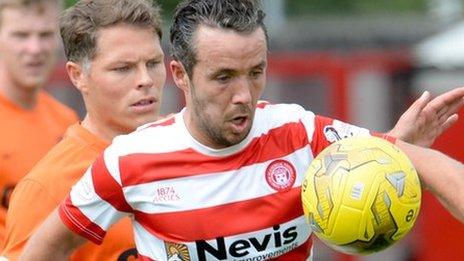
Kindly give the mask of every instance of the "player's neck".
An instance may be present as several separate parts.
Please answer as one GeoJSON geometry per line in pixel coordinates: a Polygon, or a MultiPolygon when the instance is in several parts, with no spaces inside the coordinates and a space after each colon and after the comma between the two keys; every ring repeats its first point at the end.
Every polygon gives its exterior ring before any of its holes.
{"type": "Polygon", "coordinates": [[[19,86],[13,82],[13,81],[4,71],[0,70],[0,92],[9,100],[13,103],[22,108],[26,110],[30,110],[34,109],[37,103],[37,99],[40,88],[30,88],[19,86]]]}
{"type": "Polygon", "coordinates": [[[81,123],[81,127],[82,126],[98,137],[107,142],[110,143],[114,137],[123,134],[125,134],[120,131],[115,130],[105,124],[99,124],[98,119],[96,119],[92,117],[87,113],[87,114],[84,119],[81,123]]]}

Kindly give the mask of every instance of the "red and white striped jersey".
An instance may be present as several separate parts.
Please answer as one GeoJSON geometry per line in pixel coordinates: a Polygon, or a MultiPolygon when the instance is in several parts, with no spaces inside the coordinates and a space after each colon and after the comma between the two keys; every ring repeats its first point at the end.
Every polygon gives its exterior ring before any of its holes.
{"type": "Polygon", "coordinates": [[[312,241],[310,229],[304,218],[300,197],[300,189],[305,172],[315,155],[336,140],[347,136],[370,135],[368,130],[316,115],[298,105],[258,103],[253,124],[250,132],[242,142],[224,149],[212,149],[197,142],[189,133],[183,120],[183,111],[163,121],[142,126],[131,134],[117,137],[74,187],[66,200],[60,207],[60,215],[65,224],[71,229],[96,243],[100,243],[109,227],[123,216],[132,215],[136,243],[140,258],[148,260],[305,260],[311,256],[312,241]]]}

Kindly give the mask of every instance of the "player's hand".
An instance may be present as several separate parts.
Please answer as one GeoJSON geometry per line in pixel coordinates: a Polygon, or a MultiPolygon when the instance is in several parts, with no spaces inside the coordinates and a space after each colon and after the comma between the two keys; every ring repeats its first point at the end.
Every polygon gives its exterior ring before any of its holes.
{"type": "Polygon", "coordinates": [[[410,143],[425,147],[430,147],[438,136],[458,121],[458,111],[464,106],[464,87],[460,87],[447,92],[431,100],[431,96],[429,92],[424,92],[420,98],[416,100],[400,118],[393,129],[388,134],[410,143]]]}

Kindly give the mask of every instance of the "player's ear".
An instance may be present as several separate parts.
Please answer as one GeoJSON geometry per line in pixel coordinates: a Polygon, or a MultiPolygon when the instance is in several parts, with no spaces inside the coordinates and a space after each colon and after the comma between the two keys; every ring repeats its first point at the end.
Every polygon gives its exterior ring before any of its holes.
{"type": "Polygon", "coordinates": [[[83,66],[78,63],[77,63],[69,61],[66,64],[66,70],[71,81],[76,88],[83,93],[86,93],[88,90],[85,79],[86,74],[85,73],[83,66]]]}
{"type": "Polygon", "coordinates": [[[187,93],[189,92],[189,78],[187,73],[182,63],[178,61],[174,60],[173,59],[170,63],[170,67],[174,82],[175,82],[176,86],[182,90],[187,93]]]}

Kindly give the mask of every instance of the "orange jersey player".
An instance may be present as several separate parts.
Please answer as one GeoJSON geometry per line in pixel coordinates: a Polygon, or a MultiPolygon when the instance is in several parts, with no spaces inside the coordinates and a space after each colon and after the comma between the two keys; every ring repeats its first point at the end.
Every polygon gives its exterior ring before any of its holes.
{"type": "MultiPolygon", "coordinates": [[[[34,231],[59,204],[96,158],[110,142],[114,136],[131,132],[141,125],[156,120],[159,113],[163,88],[166,76],[163,53],[160,43],[161,35],[159,11],[157,7],[144,0],[108,0],[94,1],[91,5],[86,0],[78,3],[65,12],[61,18],[60,29],[68,61],[66,67],[70,79],[83,96],[87,114],[82,122],[69,127],[62,141],[47,154],[17,186],[12,196],[10,207],[8,212],[6,238],[2,255],[12,260],[17,260],[25,244],[34,231]]],[[[100,246],[90,243],[78,248],[72,255],[72,260],[128,260],[137,256],[130,220],[126,218],[115,224],[108,233],[108,238],[100,246]]]]}
{"type": "Polygon", "coordinates": [[[77,117],[70,109],[59,103],[45,93],[40,93],[38,97],[37,106],[31,111],[23,109],[12,102],[0,94],[0,121],[3,125],[0,129],[0,193],[1,198],[0,219],[0,233],[2,239],[3,237],[6,212],[9,204],[9,199],[15,185],[34,165],[37,161],[47,153],[47,151],[60,141],[67,127],[77,121],[77,117]]]}
{"type": "Polygon", "coordinates": [[[59,141],[67,128],[78,120],[77,116],[72,110],[61,104],[41,89],[47,81],[53,67],[58,46],[57,35],[57,16],[62,6],[58,0],[25,1],[15,0],[0,1],[0,76],[0,205],[0,241],[3,241],[6,211],[8,207],[10,194],[16,184],[33,166],[50,149],[59,141]]]}
{"type": "MultiPolygon", "coordinates": [[[[52,210],[56,208],[69,192],[70,188],[77,182],[88,167],[104,149],[109,144],[93,134],[79,124],[75,124],[68,129],[62,141],[49,152],[17,186],[12,196],[11,207],[8,213],[6,245],[3,253],[10,259],[14,260],[18,258],[22,248],[32,232],[49,214],[52,210]]],[[[128,218],[116,224],[110,232],[111,236],[119,240],[106,239],[101,248],[93,244],[88,244],[77,250],[74,256],[75,260],[117,260],[121,256],[136,250],[132,239],[133,235],[131,229],[127,229],[131,223],[128,218]],[[102,249],[110,249],[105,251],[102,249]]]]}

